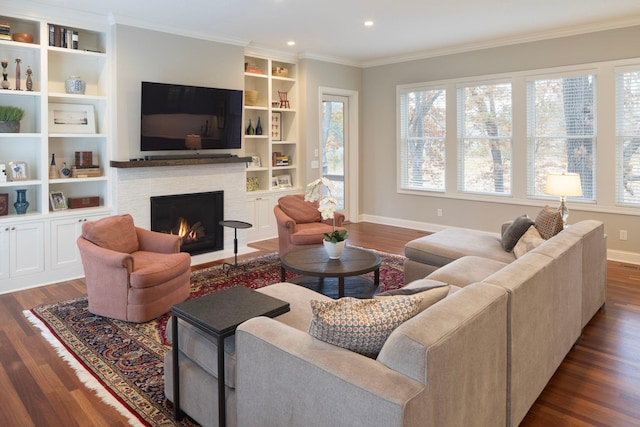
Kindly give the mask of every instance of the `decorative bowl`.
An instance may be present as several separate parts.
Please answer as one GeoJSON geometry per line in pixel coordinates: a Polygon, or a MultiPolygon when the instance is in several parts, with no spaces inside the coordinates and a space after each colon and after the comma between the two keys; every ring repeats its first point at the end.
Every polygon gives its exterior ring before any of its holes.
{"type": "Polygon", "coordinates": [[[33,43],[34,38],[32,34],[24,33],[13,33],[12,36],[12,40],[18,42],[29,43],[33,43]]]}

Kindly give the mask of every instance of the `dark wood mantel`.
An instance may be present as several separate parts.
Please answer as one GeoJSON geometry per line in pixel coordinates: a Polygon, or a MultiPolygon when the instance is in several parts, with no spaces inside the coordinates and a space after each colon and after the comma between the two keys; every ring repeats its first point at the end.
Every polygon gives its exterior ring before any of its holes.
{"type": "Polygon", "coordinates": [[[122,161],[110,160],[110,166],[114,168],[133,168],[152,167],[175,166],[194,165],[213,164],[236,163],[246,163],[251,162],[252,158],[250,157],[205,157],[201,158],[192,158],[170,159],[138,160],[122,161]]]}

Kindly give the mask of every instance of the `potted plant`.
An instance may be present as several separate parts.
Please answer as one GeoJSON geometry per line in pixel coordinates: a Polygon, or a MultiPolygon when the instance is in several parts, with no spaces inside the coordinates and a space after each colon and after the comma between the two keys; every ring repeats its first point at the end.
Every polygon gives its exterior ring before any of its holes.
{"type": "Polygon", "coordinates": [[[24,110],[18,107],[8,106],[0,106],[0,133],[18,133],[20,130],[20,121],[23,117],[24,113],[24,110]]]}
{"type": "Polygon", "coordinates": [[[322,177],[308,184],[305,193],[305,201],[312,202],[319,201],[319,205],[318,210],[321,214],[323,220],[332,219],[332,233],[324,233],[324,237],[323,244],[331,259],[338,259],[346,243],[347,236],[347,230],[337,230],[335,227],[335,220],[334,215],[337,205],[337,199],[332,196],[332,192],[335,188],[333,182],[326,178],[322,177]],[[326,189],[326,194],[322,191],[326,189]]]}

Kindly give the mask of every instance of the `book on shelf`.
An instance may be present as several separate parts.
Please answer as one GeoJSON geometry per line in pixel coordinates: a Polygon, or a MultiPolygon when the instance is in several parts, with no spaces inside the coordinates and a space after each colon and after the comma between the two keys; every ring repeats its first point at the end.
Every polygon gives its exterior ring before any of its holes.
{"type": "Polygon", "coordinates": [[[99,166],[95,165],[96,166],[71,166],[71,178],[84,178],[97,177],[101,176],[101,170],[99,166]]]}
{"type": "Polygon", "coordinates": [[[52,24],[49,24],[49,46],[66,48],[73,49],[78,49],[79,35],[79,31],[71,29],[52,24]]]}
{"type": "Polygon", "coordinates": [[[12,40],[12,37],[10,35],[6,34],[1,34],[0,32],[0,40],[12,40]]]}

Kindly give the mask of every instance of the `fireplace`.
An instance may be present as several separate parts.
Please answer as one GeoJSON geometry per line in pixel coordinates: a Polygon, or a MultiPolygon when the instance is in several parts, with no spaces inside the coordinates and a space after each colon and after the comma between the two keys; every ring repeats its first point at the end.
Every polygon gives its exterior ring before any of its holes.
{"type": "Polygon", "coordinates": [[[215,191],[213,192],[205,192],[151,197],[151,230],[178,235],[182,238],[181,250],[192,255],[222,250],[224,245],[223,240],[223,227],[218,223],[224,219],[224,191],[215,191]]]}

